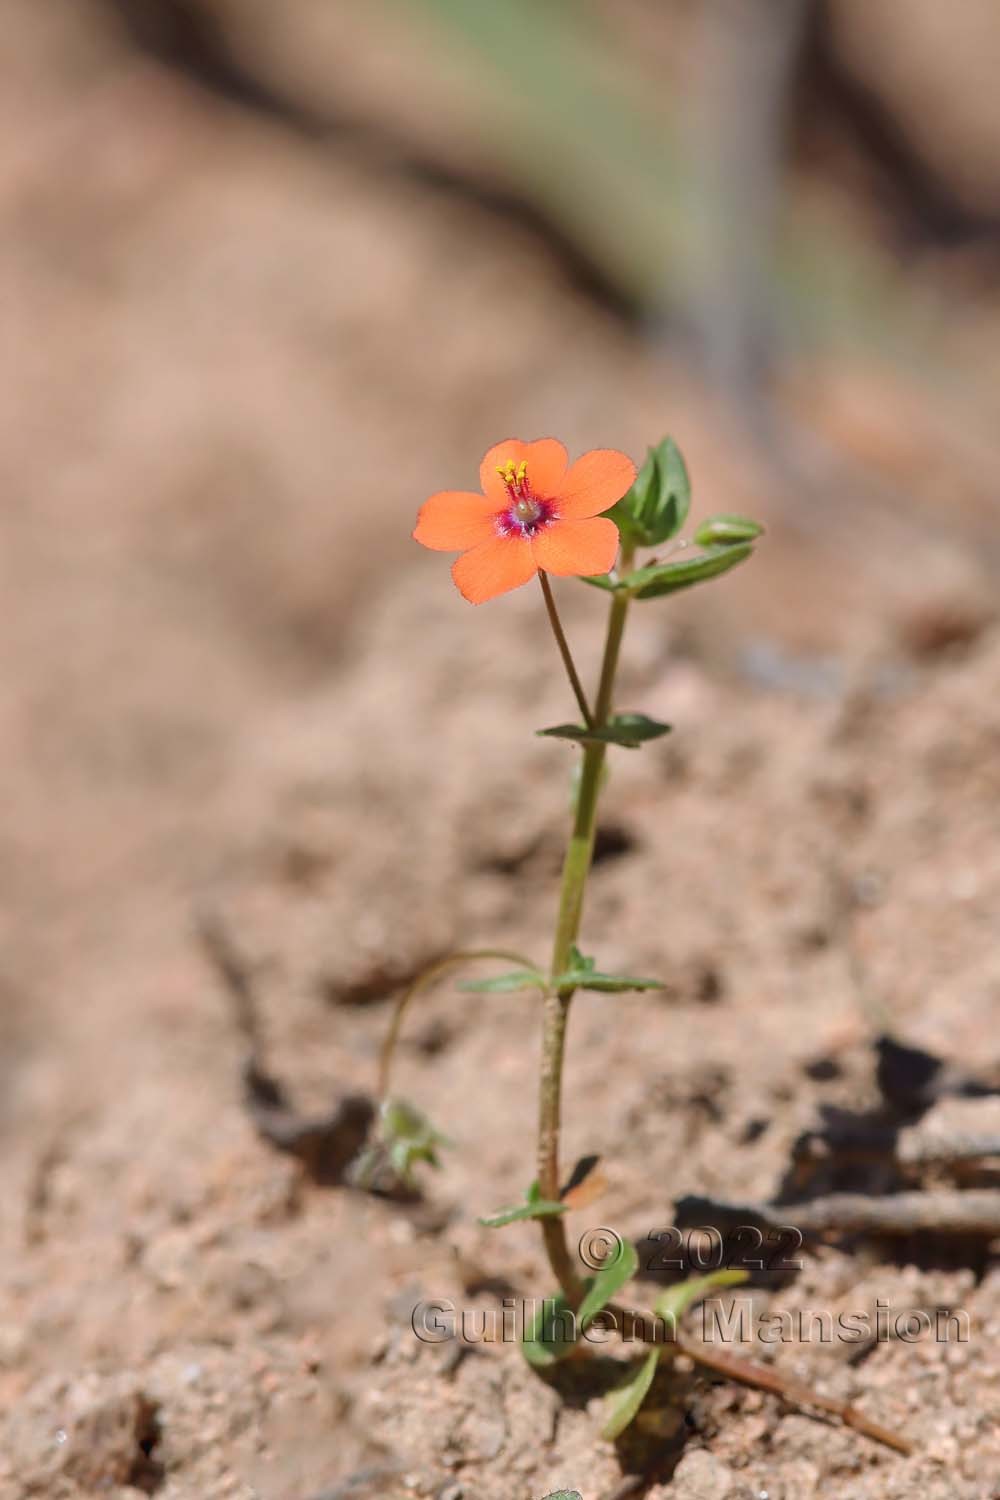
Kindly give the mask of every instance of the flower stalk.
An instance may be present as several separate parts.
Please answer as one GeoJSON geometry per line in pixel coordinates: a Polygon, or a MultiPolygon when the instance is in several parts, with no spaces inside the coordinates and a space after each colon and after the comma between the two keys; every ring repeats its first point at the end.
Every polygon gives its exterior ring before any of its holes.
{"type": "Polygon", "coordinates": [[[591,711],[563,629],[547,573],[542,569],[538,575],[550,624],[577,703],[586,726],[592,729],[595,721],[591,711]]]}
{"type": "MultiPolygon", "coordinates": [[[[584,746],[573,826],[565,855],[551,964],[550,987],[544,999],[537,1155],[537,1179],[542,1197],[557,1200],[560,1186],[559,1155],[562,1081],[567,1025],[573,989],[557,989],[554,980],[570,968],[572,950],[579,934],[587,882],[592,863],[598,805],[607,745],[593,742],[584,746]]],[[[627,592],[613,594],[593,718],[587,727],[604,728],[611,713],[615,681],[629,604],[627,592]]],[[[578,1303],[583,1290],[569,1251],[562,1218],[540,1219],[546,1251],[552,1270],[571,1305],[578,1303]]],[[[630,570],[634,557],[634,547],[622,544],[621,572],[630,570]]]]}

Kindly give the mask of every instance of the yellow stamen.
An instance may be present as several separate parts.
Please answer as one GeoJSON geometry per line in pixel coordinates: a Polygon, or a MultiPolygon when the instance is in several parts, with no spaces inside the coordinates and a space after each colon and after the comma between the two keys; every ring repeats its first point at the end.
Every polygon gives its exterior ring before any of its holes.
{"type": "Polygon", "coordinates": [[[508,460],[506,464],[497,467],[496,471],[502,481],[510,490],[515,491],[523,487],[526,483],[527,463],[524,459],[516,467],[513,460],[508,460]]]}

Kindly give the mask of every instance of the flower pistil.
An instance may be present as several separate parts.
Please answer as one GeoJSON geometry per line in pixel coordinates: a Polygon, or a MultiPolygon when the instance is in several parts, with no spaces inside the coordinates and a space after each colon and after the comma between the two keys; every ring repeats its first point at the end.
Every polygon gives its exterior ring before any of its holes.
{"type": "Polygon", "coordinates": [[[527,462],[523,461],[515,467],[512,460],[503,466],[497,466],[496,470],[504,485],[511,503],[507,509],[498,513],[496,519],[497,535],[504,536],[515,534],[530,538],[550,522],[559,517],[552,501],[533,494],[527,474],[527,462]]]}

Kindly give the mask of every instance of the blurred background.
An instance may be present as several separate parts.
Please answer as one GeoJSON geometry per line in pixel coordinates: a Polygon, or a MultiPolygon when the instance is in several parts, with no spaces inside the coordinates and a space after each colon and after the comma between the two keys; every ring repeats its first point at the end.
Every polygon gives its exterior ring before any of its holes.
{"type": "MultiPolygon", "coordinates": [[[[669,431],[690,463],[697,515],[733,510],[761,517],[769,532],[753,563],[644,624],[638,656],[660,673],[663,643],[751,693],[839,703],[859,663],[876,661],[888,693],[987,634],[995,610],[1000,480],[1000,7],[985,0],[455,0],[6,0],[0,162],[5,389],[0,422],[0,751],[6,790],[0,861],[2,1118],[26,1120],[12,1168],[30,1201],[43,1125],[143,1080],[205,979],[190,940],[191,891],[222,878],[248,828],[266,844],[289,817],[274,759],[295,758],[299,790],[338,763],[359,809],[338,850],[365,843],[374,867],[399,871],[400,847],[379,823],[378,761],[423,796],[428,737],[455,713],[465,663],[486,674],[457,754],[470,757],[497,703],[518,701],[518,675],[492,642],[508,633],[530,649],[536,603],[527,593],[474,612],[452,591],[445,562],[410,543],[415,509],[432,489],[471,486],[483,449],[505,436],[560,435],[572,451],[612,444],[636,455],[669,431]],[[403,703],[371,751],[343,744],[403,703]]],[[[391,918],[372,915],[385,891],[374,872],[363,908],[321,890],[314,915],[377,994],[408,961],[370,962],[408,919],[426,949],[442,915],[404,884],[391,918]]],[[[287,880],[314,892],[335,856],[312,832],[279,844],[287,880]]],[[[700,678],[680,672],[674,710],[711,719],[700,678]]],[[[585,656],[598,646],[587,589],[567,604],[585,656]]],[[[178,1080],[130,1120],[174,1117],[185,1095],[178,1080]]],[[[297,930],[251,924],[252,940],[292,950],[297,930]]],[[[489,929],[496,910],[472,893],[468,922],[489,929]]],[[[204,1035],[173,1059],[180,1075],[206,1053],[204,1035]]]]}
{"type": "MultiPolygon", "coordinates": [[[[888,632],[919,643],[976,631],[995,598],[1000,399],[1000,120],[991,91],[1000,24],[993,0],[968,0],[947,15],[931,0],[493,0],[288,0],[7,0],[2,176],[6,394],[3,423],[3,756],[10,792],[1,874],[23,947],[40,911],[46,946],[53,901],[71,913],[106,861],[119,885],[132,857],[192,816],[192,800],[219,786],[248,722],[333,672],[366,624],[360,602],[394,586],[403,570],[447,591],[444,567],[409,542],[413,510],[432,489],[470,484],[483,449],[504,435],[560,434],[573,450],[609,443],[636,454],[669,430],[688,456],[699,514],[728,508],[762,515],[772,533],[757,562],[709,596],[679,602],[680,617],[739,623],[732,649],[751,670],[811,678],[807,657],[888,632]]],[[[477,638],[494,625],[453,600],[455,629],[477,638]]]]}

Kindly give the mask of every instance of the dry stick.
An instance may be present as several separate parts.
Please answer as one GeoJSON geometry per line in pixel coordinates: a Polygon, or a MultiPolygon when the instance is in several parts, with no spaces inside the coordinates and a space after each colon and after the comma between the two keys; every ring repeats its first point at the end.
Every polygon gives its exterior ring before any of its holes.
{"type": "Polygon", "coordinates": [[[611,1315],[624,1341],[637,1341],[682,1353],[696,1363],[740,1384],[778,1396],[790,1404],[803,1408],[814,1408],[836,1417],[847,1426],[903,1454],[911,1454],[915,1447],[908,1439],[869,1418],[850,1403],[820,1393],[808,1385],[773,1368],[740,1356],[722,1353],[684,1335],[662,1316],[612,1301],[605,1306],[604,1312],[611,1315]]]}
{"type": "Polygon", "coordinates": [[[718,1352],[678,1331],[663,1317],[617,1303],[609,1303],[604,1310],[612,1315],[623,1339],[672,1348],[701,1365],[750,1388],[763,1390],[799,1407],[812,1407],[837,1417],[846,1425],[903,1454],[913,1453],[915,1447],[909,1440],[867,1417],[851,1404],[819,1393],[806,1384],[777,1370],[740,1356],[718,1352]]]}
{"type": "Polygon", "coordinates": [[[831,1194],[801,1203],[764,1204],[731,1202],[709,1198],[684,1199],[684,1218],[693,1213],[708,1223],[714,1216],[727,1222],[752,1221],[779,1229],[790,1226],[809,1234],[842,1233],[898,1235],[926,1232],[955,1235],[965,1234],[992,1237],[1000,1234],[1000,1189],[955,1190],[932,1191],[914,1190],[874,1197],[859,1193],[831,1194]]]}
{"type": "Polygon", "coordinates": [[[925,1167],[957,1168],[967,1167],[1000,1159],[1000,1134],[963,1132],[946,1134],[936,1130],[932,1132],[916,1126],[900,1130],[897,1126],[876,1124],[836,1134],[830,1131],[808,1135],[795,1144],[794,1153],[796,1161],[811,1163],[831,1160],[840,1163],[869,1162],[890,1162],[911,1174],[925,1167]]]}
{"type": "Polygon", "coordinates": [[[696,1362],[736,1382],[772,1393],[798,1406],[812,1406],[837,1417],[846,1425],[903,1454],[911,1454],[915,1446],[900,1435],[872,1420],[850,1404],[817,1392],[810,1387],[771,1368],[741,1357],[709,1350],[706,1346],[678,1334],[676,1342],[679,1350],[696,1362]]]}
{"type": "Polygon", "coordinates": [[[932,1114],[909,1126],[867,1120],[849,1121],[805,1134],[794,1147],[797,1160],[846,1162],[865,1161],[892,1162],[898,1167],[911,1172],[921,1168],[938,1167],[957,1168],[1000,1160],[1000,1132],[995,1125],[1000,1116],[1000,1102],[993,1094],[973,1101],[976,1120],[981,1114],[984,1128],[944,1126],[936,1122],[932,1114]]]}
{"type": "Polygon", "coordinates": [[[791,1224],[807,1233],[844,1232],[902,1235],[925,1231],[945,1234],[1000,1235],[1000,1190],[983,1189],[963,1191],[913,1191],[874,1197],[851,1193],[833,1194],[804,1203],[762,1206],[750,1210],[777,1224],[791,1224]]]}
{"type": "Polygon", "coordinates": [[[925,1135],[905,1130],[900,1136],[896,1153],[897,1161],[906,1168],[937,1166],[957,1167],[987,1161],[992,1158],[1000,1159],[1000,1134],[925,1135]]]}

